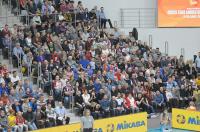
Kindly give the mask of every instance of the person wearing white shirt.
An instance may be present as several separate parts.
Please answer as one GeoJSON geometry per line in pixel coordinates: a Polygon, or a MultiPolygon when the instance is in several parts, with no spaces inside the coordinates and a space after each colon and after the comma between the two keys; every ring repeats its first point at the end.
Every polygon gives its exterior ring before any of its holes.
{"type": "Polygon", "coordinates": [[[60,101],[61,100],[62,88],[63,88],[62,83],[60,80],[59,76],[56,76],[56,80],[55,78],[53,85],[54,83],[53,87],[54,85],[53,89],[54,87],[54,97],[56,101],[60,101]]]}
{"type": "Polygon", "coordinates": [[[119,115],[123,114],[121,113],[124,112],[123,102],[124,102],[123,98],[121,97],[121,93],[118,93],[116,100],[117,102],[117,109],[119,113],[119,115]]]}
{"type": "Polygon", "coordinates": [[[85,28],[83,33],[82,31],[81,33],[81,37],[83,41],[87,41],[89,36],[89,32],[88,34],[85,28]]]}
{"type": "Polygon", "coordinates": [[[100,27],[101,25],[101,28],[106,28],[106,22],[108,22],[110,26],[110,28],[113,28],[112,24],[110,20],[111,19],[107,19],[104,12],[104,8],[102,6],[99,13],[98,11],[97,17],[99,17],[101,23],[100,27]]]}
{"type": "Polygon", "coordinates": [[[91,105],[90,100],[90,95],[89,95],[87,90],[86,89],[82,95],[83,100],[86,106],[90,106],[91,105]]]}
{"type": "Polygon", "coordinates": [[[133,98],[132,94],[129,94],[128,97],[127,97],[130,102],[130,107],[133,113],[136,113],[134,112],[138,113],[139,111],[139,107],[138,109],[137,103],[138,103],[140,102],[135,102],[137,101],[133,98]]]}
{"type": "Polygon", "coordinates": [[[57,125],[69,124],[70,119],[67,115],[67,113],[66,109],[63,105],[62,102],[59,102],[58,106],[55,108],[55,110],[57,117],[56,121],[57,125]]]}
{"type": "Polygon", "coordinates": [[[200,51],[199,54],[196,59],[196,61],[195,59],[196,67],[199,74],[200,72],[200,51]]]}
{"type": "Polygon", "coordinates": [[[0,74],[0,84],[5,83],[5,81],[2,74],[0,74]]]}
{"type": "Polygon", "coordinates": [[[16,70],[15,72],[14,70],[13,75],[10,75],[11,82],[15,84],[18,84],[16,83],[20,80],[19,75],[18,77],[16,70]]]}
{"type": "Polygon", "coordinates": [[[56,119],[56,113],[54,108],[52,108],[51,104],[48,104],[47,107],[47,111],[46,109],[48,119],[49,121],[49,123],[51,127],[56,125],[56,121],[55,123],[56,119]]]}
{"type": "Polygon", "coordinates": [[[34,16],[32,19],[32,23],[36,25],[41,25],[41,17],[38,15],[34,16]]]}
{"type": "Polygon", "coordinates": [[[95,70],[95,62],[93,58],[92,59],[90,62],[91,69],[95,70]]]}

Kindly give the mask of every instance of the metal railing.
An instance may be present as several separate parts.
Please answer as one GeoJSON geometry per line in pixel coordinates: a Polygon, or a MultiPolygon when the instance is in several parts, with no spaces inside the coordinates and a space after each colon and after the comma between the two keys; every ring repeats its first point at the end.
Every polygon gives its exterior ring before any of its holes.
{"type": "Polygon", "coordinates": [[[185,57],[185,48],[181,48],[181,54],[183,57],[184,59],[185,57]]]}
{"type": "MultiPolygon", "coordinates": [[[[47,15],[43,15],[41,14],[39,15],[42,21],[42,19],[51,20],[53,22],[63,21],[63,20],[68,23],[72,23],[76,29],[76,27],[78,22],[82,21],[81,17],[79,17],[79,13],[75,11],[74,12],[60,13],[54,13],[47,15]]],[[[11,15],[10,16],[7,14],[3,16],[0,16],[0,21],[2,25],[8,24],[9,22],[9,26],[11,26],[15,24],[22,23],[27,26],[29,26],[34,22],[32,21],[35,16],[39,16],[37,14],[33,14],[33,15],[26,13],[21,13],[23,14],[11,15]]],[[[99,19],[97,19],[97,23],[100,29],[102,28],[101,25],[101,20],[99,19]]],[[[117,27],[118,25],[117,21],[114,21],[114,26],[117,27]]]]}
{"type": "Polygon", "coordinates": [[[156,27],[157,23],[156,25],[157,13],[155,8],[123,8],[121,9],[120,10],[121,26],[123,28],[134,28],[132,27],[141,28],[151,28],[156,27]]]}
{"type": "Polygon", "coordinates": [[[151,34],[149,36],[149,46],[152,47],[153,47],[153,38],[151,34]]]}
{"type": "Polygon", "coordinates": [[[168,41],[165,41],[165,55],[168,56],[169,54],[169,45],[168,41]]]}
{"type": "Polygon", "coordinates": [[[3,53],[1,48],[0,50],[0,59],[1,63],[3,59],[3,53]]]}

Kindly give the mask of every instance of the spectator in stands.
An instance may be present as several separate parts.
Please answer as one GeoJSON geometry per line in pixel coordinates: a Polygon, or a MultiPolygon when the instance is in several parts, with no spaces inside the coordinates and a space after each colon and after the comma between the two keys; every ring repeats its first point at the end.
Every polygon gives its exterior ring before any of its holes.
{"type": "Polygon", "coordinates": [[[15,111],[11,109],[10,111],[9,109],[8,123],[9,126],[11,130],[12,131],[16,132],[18,129],[18,125],[17,127],[16,120],[15,111]]]}
{"type": "Polygon", "coordinates": [[[110,102],[107,97],[108,96],[104,95],[103,99],[99,101],[102,109],[103,111],[103,115],[104,117],[108,117],[110,114],[110,102]]]}
{"type": "Polygon", "coordinates": [[[20,61],[21,61],[23,57],[24,53],[23,48],[22,50],[22,46],[21,48],[19,43],[16,43],[16,45],[13,49],[13,56],[14,62],[14,66],[17,66],[19,60],[20,61]]]}
{"type": "Polygon", "coordinates": [[[46,107],[41,106],[43,107],[38,106],[36,112],[36,124],[37,128],[40,128],[38,129],[48,127],[47,116],[47,114],[44,108],[46,107]]]}
{"type": "Polygon", "coordinates": [[[198,73],[200,73],[200,52],[197,54],[199,54],[195,60],[196,66],[198,73]]]}
{"type": "Polygon", "coordinates": [[[61,94],[63,86],[62,88],[62,82],[60,80],[59,76],[56,76],[56,79],[53,83],[54,93],[54,97],[56,101],[61,101],[61,97],[63,97],[61,95],[63,94],[61,94]]]}
{"type": "Polygon", "coordinates": [[[18,100],[16,98],[14,101],[14,104],[12,104],[12,109],[16,112],[14,113],[23,112],[22,107],[18,100]]]}
{"type": "Polygon", "coordinates": [[[64,96],[63,94],[64,98],[64,105],[66,108],[70,108],[70,103],[72,100],[72,98],[74,91],[72,87],[72,86],[68,80],[66,83],[66,85],[63,89],[63,92],[64,96]]]}
{"type": "Polygon", "coordinates": [[[192,100],[189,104],[189,108],[188,106],[187,110],[196,111],[197,110],[195,105],[193,101],[192,100]]]}
{"type": "Polygon", "coordinates": [[[70,119],[67,115],[67,114],[66,110],[63,105],[62,102],[59,102],[59,105],[55,108],[56,116],[57,114],[56,123],[58,125],[69,124],[70,119]]]}
{"type": "Polygon", "coordinates": [[[27,132],[28,130],[28,126],[25,121],[24,117],[23,117],[21,112],[19,111],[17,114],[16,119],[16,123],[18,127],[18,131],[21,132],[23,132],[25,130],[27,132]]]}
{"type": "Polygon", "coordinates": [[[100,11],[98,15],[101,23],[101,28],[106,28],[106,22],[108,22],[110,26],[110,28],[113,28],[111,21],[111,20],[106,18],[104,10],[104,7],[101,7],[100,11]]]}
{"type": "Polygon", "coordinates": [[[158,112],[158,108],[162,109],[161,110],[161,111],[164,110],[164,104],[165,106],[164,102],[164,98],[162,94],[161,95],[159,91],[156,91],[156,96],[155,94],[154,99],[153,103],[154,107],[158,112]]]}
{"type": "Polygon", "coordinates": [[[9,127],[8,123],[8,119],[6,114],[4,110],[1,110],[0,113],[0,126],[1,124],[0,130],[3,131],[7,131],[9,127]]]}
{"type": "Polygon", "coordinates": [[[40,11],[38,10],[37,9],[36,15],[33,16],[32,20],[32,24],[37,25],[35,26],[40,26],[42,24],[40,15],[41,15],[40,11]]]}
{"type": "Polygon", "coordinates": [[[56,125],[56,113],[54,109],[55,108],[52,108],[51,104],[48,104],[47,107],[47,111],[46,109],[47,113],[47,118],[49,121],[49,126],[51,127],[56,125]]]}
{"type": "Polygon", "coordinates": [[[81,92],[79,91],[76,92],[75,101],[75,105],[78,109],[78,114],[82,114],[80,113],[84,111],[83,110],[85,107],[84,101],[82,95],[81,97],[81,92]]]}
{"type": "MultiPolygon", "coordinates": [[[[195,103],[199,100],[193,95],[193,91],[200,87],[200,77],[197,78],[198,62],[199,56],[196,56],[193,63],[189,61],[185,63],[182,55],[179,59],[166,55],[162,55],[159,48],[153,49],[144,42],[134,40],[138,38],[137,34],[135,38],[123,36],[118,29],[114,31],[100,30],[99,27],[105,28],[108,20],[102,7],[100,12],[97,7],[89,11],[81,1],[76,4],[72,1],[67,2],[63,0],[46,1],[35,0],[27,3],[25,0],[20,0],[21,14],[32,13],[35,17],[31,18],[33,22],[30,26],[18,25],[14,25],[12,31],[6,24],[0,37],[4,39],[5,46],[11,48],[14,61],[14,66],[20,66],[16,73],[12,74],[4,64],[0,65],[0,109],[7,113],[8,108],[12,108],[15,112],[23,112],[24,117],[28,122],[29,130],[36,129],[33,123],[36,123],[39,128],[59,125],[68,123],[69,119],[67,116],[68,113],[64,106],[73,106],[77,109],[80,116],[85,108],[91,109],[91,112],[95,119],[104,117],[121,115],[139,111],[146,111],[150,114],[159,111],[159,109],[183,108],[187,108],[191,100],[195,103]],[[28,81],[32,74],[37,80],[33,82],[28,81]],[[21,71],[21,65],[25,71],[19,74],[18,71],[21,71]],[[36,111],[37,123],[33,118],[36,111]],[[27,73],[29,66],[31,74],[27,73]],[[46,100],[45,92],[49,95],[46,100]],[[35,87],[36,81],[40,85],[35,87]],[[63,105],[56,101],[63,101],[63,105]],[[75,98],[74,104],[70,101],[75,98]],[[33,108],[29,113],[29,107],[33,108]],[[30,5],[30,9],[25,8],[30,5]],[[23,58],[22,66],[20,63],[23,58]],[[23,78],[27,75],[28,79],[23,78]],[[75,12],[77,21],[75,21],[75,12]],[[39,73],[41,67],[41,74],[39,73]],[[41,76],[43,80],[40,80],[41,76]]],[[[19,114],[19,131],[23,131],[22,128],[27,128],[26,123],[19,114]]],[[[7,128],[6,119],[4,115],[2,118],[5,130],[7,128]]]]}
{"type": "Polygon", "coordinates": [[[31,130],[37,130],[37,127],[35,123],[36,116],[35,113],[34,114],[31,107],[29,107],[26,113],[25,111],[23,114],[24,119],[27,121],[28,126],[30,129],[31,130]]]}

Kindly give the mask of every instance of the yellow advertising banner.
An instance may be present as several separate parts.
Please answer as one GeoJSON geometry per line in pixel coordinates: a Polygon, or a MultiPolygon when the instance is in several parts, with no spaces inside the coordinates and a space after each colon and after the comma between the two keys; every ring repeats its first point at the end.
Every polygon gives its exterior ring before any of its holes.
{"type": "MultiPolygon", "coordinates": [[[[145,112],[143,113],[133,114],[122,116],[97,120],[95,120],[94,125],[94,131],[92,132],[134,132],[132,131],[139,132],[147,132],[147,113],[145,112]]],[[[55,127],[51,128],[43,129],[41,129],[33,132],[81,132],[81,127],[80,123],[77,123],[75,124],[68,125],[55,127]]]]}
{"type": "Polygon", "coordinates": [[[175,128],[183,129],[187,130],[200,131],[200,112],[194,111],[185,110],[179,109],[172,109],[172,127],[175,128]]]}

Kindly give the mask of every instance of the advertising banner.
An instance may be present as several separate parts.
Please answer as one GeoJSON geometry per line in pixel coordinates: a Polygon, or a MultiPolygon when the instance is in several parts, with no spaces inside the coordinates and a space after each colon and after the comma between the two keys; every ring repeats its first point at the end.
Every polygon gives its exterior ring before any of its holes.
{"type": "Polygon", "coordinates": [[[158,27],[199,27],[200,25],[200,0],[158,0],[158,27]]]}
{"type": "Polygon", "coordinates": [[[194,111],[185,110],[179,109],[172,109],[172,127],[175,128],[183,129],[187,130],[200,131],[200,112],[194,111]]]}
{"type": "MultiPolygon", "coordinates": [[[[140,132],[147,132],[147,113],[145,112],[141,113],[135,114],[124,115],[126,116],[121,116],[110,118],[95,120],[94,125],[94,131],[92,132],[133,132],[131,131],[140,132]]],[[[80,123],[76,123],[76,124],[67,125],[50,128],[37,130],[33,132],[81,132],[81,125],[80,123]]]]}

